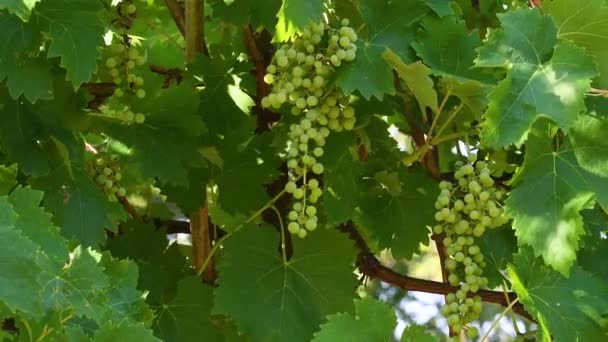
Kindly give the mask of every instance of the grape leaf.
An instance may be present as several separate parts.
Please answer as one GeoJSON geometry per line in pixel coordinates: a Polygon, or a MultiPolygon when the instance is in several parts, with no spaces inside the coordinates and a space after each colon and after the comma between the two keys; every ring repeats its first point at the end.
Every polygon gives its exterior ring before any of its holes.
{"type": "Polygon", "coordinates": [[[354,62],[346,63],[336,71],[336,84],[348,94],[359,91],[364,98],[369,99],[373,96],[381,100],[385,94],[394,94],[395,90],[393,80],[393,74],[391,68],[384,60],[382,56],[386,49],[390,49],[407,63],[413,62],[413,57],[409,50],[409,45],[414,39],[419,20],[427,14],[429,9],[421,0],[401,1],[387,1],[363,0],[358,2],[358,9],[366,24],[367,34],[363,35],[359,32],[360,37],[357,43],[357,57],[354,62]]]}
{"type": "Polygon", "coordinates": [[[277,14],[278,21],[276,27],[275,36],[275,40],[279,41],[285,41],[291,38],[297,33],[302,32],[305,26],[312,22],[316,23],[321,20],[324,10],[324,0],[309,0],[305,1],[291,0],[282,0],[282,5],[277,14]]]}
{"type": "Polygon", "coordinates": [[[608,64],[599,62],[608,59],[608,48],[606,44],[608,37],[608,8],[604,0],[554,0],[543,3],[543,11],[551,16],[559,27],[558,37],[562,39],[570,40],[585,48],[586,53],[594,56],[600,73],[599,82],[600,87],[604,88],[608,87],[608,64]]]}
{"type": "Polygon", "coordinates": [[[31,261],[36,258],[38,246],[22,234],[15,228],[19,217],[5,197],[0,197],[0,240],[7,241],[0,250],[0,273],[3,275],[0,278],[0,304],[11,312],[17,311],[26,312],[31,315],[40,314],[41,310],[38,294],[39,286],[36,280],[37,276],[43,270],[37,265],[31,261]]]}
{"type": "Polygon", "coordinates": [[[433,74],[441,77],[444,81],[449,92],[460,99],[474,114],[481,115],[487,104],[488,83],[492,82],[489,76],[484,74],[480,69],[473,69],[474,61],[477,56],[474,50],[481,45],[480,39],[476,30],[469,32],[463,22],[451,16],[440,18],[428,16],[423,21],[423,30],[419,31],[418,35],[412,46],[420,58],[430,67],[433,74]]]}
{"type": "Polygon", "coordinates": [[[46,212],[39,206],[43,196],[43,192],[29,188],[17,187],[10,195],[8,199],[15,211],[20,214],[15,225],[27,238],[41,246],[44,246],[45,253],[49,256],[62,261],[69,253],[63,237],[61,236],[59,228],[54,226],[52,222],[52,216],[46,212]]]}
{"type": "Polygon", "coordinates": [[[479,56],[475,63],[479,67],[501,67],[507,70],[507,76],[490,95],[490,104],[483,123],[482,142],[485,146],[496,148],[512,144],[521,145],[525,140],[531,126],[541,116],[548,117],[567,131],[585,108],[584,103],[585,94],[590,88],[591,78],[596,75],[593,59],[586,55],[583,49],[566,42],[557,43],[557,28],[551,18],[543,15],[537,10],[520,10],[499,15],[503,29],[491,31],[485,43],[479,50],[479,56]]]}
{"type": "Polygon", "coordinates": [[[60,181],[66,179],[58,176],[41,180],[37,187],[45,190],[45,199],[44,204],[47,210],[53,214],[54,222],[62,228],[62,234],[68,238],[75,238],[86,246],[95,246],[106,239],[105,229],[115,231],[116,227],[115,222],[126,219],[127,215],[118,202],[110,202],[101,192],[89,177],[78,173],[73,180],[65,183],[60,181]]]}
{"type": "Polygon", "coordinates": [[[478,239],[478,244],[485,259],[487,266],[484,270],[484,275],[488,280],[488,288],[494,288],[503,284],[504,277],[501,272],[506,269],[508,265],[512,260],[513,256],[518,251],[517,240],[511,227],[501,227],[499,228],[486,231],[482,237],[478,239]]]}
{"type": "Polygon", "coordinates": [[[440,340],[435,336],[430,334],[423,326],[412,324],[405,328],[401,338],[401,342],[437,342],[440,340]]]}
{"type": "Polygon", "coordinates": [[[608,177],[608,143],[606,139],[606,132],[608,132],[608,120],[596,118],[588,115],[583,115],[578,120],[570,132],[570,137],[578,164],[587,171],[596,175],[604,177],[608,177]]]}
{"type": "Polygon", "coordinates": [[[118,323],[108,322],[101,326],[96,332],[93,342],[114,342],[118,341],[125,342],[160,342],[160,340],[154,336],[151,330],[146,328],[143,324],[123,321],[118,323]]]}
{"type": "Polygon", "coordinates": [[[246,25],[251,23],[255,28],[262,26],[269,30],[274,29],[277,23],[277,19],[276,14],[281,7],[281,0],[274,0],[266,1],[262,7],[256,0],[240,0],[229,3],[223,0],[215,0],[209,2],[214,11],[214,17],[221,18],[222,21],[229,22],[239,26],[246,25]]]}
{"type": "Polygon", "coordinates": [[[431,109],[437,114],[438,106],[437,94],[434,88],[433,80],[428,76],[431,74],[431,70],[419,61],[411,64],[405,64],[398,55],[397,55],[390,50],[386,50],[383,55],[384,59],[396,70],[400,78],[405,82],[416,98],[420,107],[420,112],[425,114],[427,107],[431,109]]]}
{"type": "Polygon", "coordinates": [[[544,266],[542,262],[535,258],[529,249],[524,249],[516,256],[513,264],[509,266],[508,273],[518,297],[527,309],[537,320],[540,331],[546,340],[565,341],[604,341],[608,336],[605,316],[608,312],[608,287],[605,282],[582,270],[578,267],[573,267],[570,277],[566,278],[544,266]]]}
{"type": "Polygon", "coordinates": [[[137,264],[132,261],[115,259],[107,252],[104,254],[100,264],[108,278],[110,286],[102,292],[107,301],[104,305],[105,309],[105,316],[101,321],[119,321],[128,318],[134,321],[143,323],[147,325],[151,324],[155,314],[146,306],[146,295],[137,290],[138,277],[139,277],[137,264]]]}
{"type": "Polygon", "coordinates": [[[164,342],[182,342],[200,341],[202,336],[207,341],[219,341],[219,332],[216,326],[213,324],[210,316],[213,305],[213,289],[202,283],[198,277],[188,277],[179,282],[176,297],[161,306],[158,313],[154,328],[156,336],[160,337],[164,342]]]}
{"type": "Polygon", "coordinates": [[[34,23],[24,23],[16,17],[11,15],[0,15],[0,31],[4,35],[0,45],[0,82],[6,78],[6,85],[12,98],[16,99],[23,94],[27,100],[33,103],[40,99],[53,99],[53,92],[51,70],[50,64],[45,57],[40,55],[41,37],[40,33],[41,29],[34,23]]]}
{"type": "Polygon", "coordinates": [[[356,300],[355,305],[356,317],[346,313],[341,313],[328,316],[328,322],[322,325],[320,331],[315,334],[313,342],[322,342],[345,341],[356,342],[379,341],[388,342],[393,340],[393,331],[396,325],[396,318],[394,310],[386,304],[370,298],[356,300]]]}
{"type": "Polygon", "coordinates": [[[67,79],[72,82],[75,90],[79,88],[81,84],[89,80],[97,68],[97,47],[101,45],[105,27],[98,14],[103,7],[100,2],[87,0],[56,0],[41,2],[36,11],[40,19],[48,24],[48,35],[51,41],[47,54],[48,58],[61,57],[61,66],[67,70],[67,79]]]}
{"type": "Polygon", "coordinates": [[[399,178],[402,189],[398,194],[391,194],[387,189],[386,185],[381,184],[375,185],[376,189],[372,189],[362,196],[355,219],[359,226],[369,232],[374,240],[378,241],[380,248],[390,247],[394,256],[398,258],[410,258],[419,251],[420,243],[428,244],[430,231],[427,227],[434,223],[434,204],[438,194],[437,185],[428,175],[418,170],[404,170],[399,172],[399,178]],[[379,191],[377,187],[384,188],[379,191]]]}
{"type": "Polygon", "coordinates": [[[451,6],[449,1],[441,0],[424,0],[427,5],[430,8],[440,17],[442,17],[455,14],[454,13],[454,11],[451,6]]]}
{"type": "Polygon", "coordinates": [[[4,0],[0,5],[0,10],[5,9],[14,14],[18,16],[24,21],[28,21],[30,17],[32,11],[38,2],[42,0],[4,0]]]}
{"type": "Polygon", "coordinates": [[[581,250],[579,252],[577,260],[578,265],[586,271],[604,279],[608,279],[608,263],[597,262],[608,257],[608,239],[604,238],[607,229],[605,219],[599,209],[595,210],[585,210],[582,214],[587,234],[583,242],[581,250]]]}
{"type": "Polygon", "coordinates": [[[608,203],[608,189],[605,185],[607,179],[589,173],[579,166],[572,148],[566,145],[554,152],[550,138],[544,133],[548,130],[545,125],[533,130],[528,141],[524,165],[515,180],[516,185],[505,204],[506,213],[514,219],[513,225],[520,244],[530,245],[537,256],[542,255],[545,262],[562,274],[567,275],[570,268],[575,261],[580,237],[584,232],[580,211],[588,207],[595,194],[600,203],[608,203]]]}
{"type": "Polygon", "coordinates": [[[9,157],[17,162],[23,172],[31,175],[38,176],[48,173],[50,169],[48,154],[37,141],[41,138],[41,129],[39,119],[29,106],[11,101],[0,109],[0,115],[2,118],[2,125],[0,125],[0,135],[3,146],[9,157]]]}
{"type": "Polygon", "coordinates": [[[0,195],[7,195],[10,190],[16,185],[17,167],[17,163],[10,166],[0,165],[0,195]]]}
{"type": "Polygon", "coordinates": [[[229,315],[236,323],[240,330],[250,335],[253,340],[276,341],[310,341],[313,333],[324,320],[326,315],[335,312],[350,311],[356,282],[352,272],[353,268],[354,249],[349,240],[336,231],[319,228],[305,239],[293,241],[294,254],[292,260],[284,261],[277,250],[279,238],[272,227],[264,226],[260,228],[253,226],[247,226],[235,233],[226,243],[223,257],[219,265],[219,286],[215,292],[216,296],[215,313],[229,315]]]}
{"type": "Polygon", "coordinates": [[[356,206],[360,188],[359,184],[362,175],[361,168],[351,150],[357,146],[356,138],[352,134],[344,133],[330,134],[324,149],[324,153],[320,160],[325,168],[323,182],[325,189],[322,204],[326,221],[328,225],[333,225],[346,222],[353,216],[353,212],[356,206]]]}

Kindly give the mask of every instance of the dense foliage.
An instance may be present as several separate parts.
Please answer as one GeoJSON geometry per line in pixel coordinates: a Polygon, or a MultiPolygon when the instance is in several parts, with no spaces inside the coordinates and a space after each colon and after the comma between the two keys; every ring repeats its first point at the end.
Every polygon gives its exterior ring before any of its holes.
{"type": "Polygon", "coordinates": [[[478,321],[487,301],[503,305],[505,314],[529,322],[529,332],[515,327],[513,340],[608,341],[608,29],[608,0],[207,0],[0,0],[0,323],[0,341],[393,341],[492,340],[492,328],[479,331],[478,321]],[[397,330],[398,316],[375,285],[379,280],[388,287],[446,295],[440,313],[449,333],[441,335],[420,324],[397,330]],[[433,248],[443,282],[415,278],[399,272],[398,266],[433,248]]]}

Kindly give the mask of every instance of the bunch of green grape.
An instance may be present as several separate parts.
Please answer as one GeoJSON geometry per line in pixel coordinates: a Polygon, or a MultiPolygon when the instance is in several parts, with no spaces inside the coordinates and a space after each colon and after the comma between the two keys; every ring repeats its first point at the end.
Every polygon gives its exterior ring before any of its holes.
{"type": "Polygon", "coordinates": [[[324,171],[324,166],[318,159],[325,153],[323,148],[330,131],[352,130],[356,126],[355,111],[351,104],[351,99],[330,84],[333,74],[343,63],[355,61],[357,49],[356,42],[358,38],[356,32],[349,26],[349,20],[343,19],[339,28],[323,22],[314,23],[306,27],[300,35],[291,41],[282,45],[276,52],[264,78],[265,82],[271,86],[271,93],[260,101],[263,107],[277,109],[288,105],[290,113],[300,118],[290,126],[287,148],[287,164],[289,171],[289,181],[285,187],[286,192],[292,195],[294,202],[292,209],[288,214],[289,222],[287,227],[289,232],[302,238],[317,228],[318,221],[316,204],[323,192],[318,180],[324,171]]]}
{"type": "Polygon", "coordinates": [[[446,305],[441,308],[442,314],[446,317],[453,332],[460,333],[464,328],[468,337],[473,338],[477,336],[478,332],[476,328],[466,326],[471,322],[478,319],[481,311],[481,297],[473,295],[482,287],[487,286],[488,280],[483,274],[486,263],[478,245],[476,239],[482,236],[486,230],[496,228],[505,224],[508,220],[504,214],[501,204],[505,196],[505,191],[495,187],[495,182],[491,175],[486,162],[482,161],[476,163],[473,156],[470,164],[457,163],[454,175],[455,183],[443,181],[439,184],[440,193],[435,204],[437,211],[434,218],[440,223],[433,228],[435,234],[445,234],[443,244],[447,254],[444,266],[448,271],[449,275],[448,280],[451,285],[460,288],[455,292],[446,296],[446,305]]]}
{"type": "MultiPolygon", "coordinates": [[[[101,114],[115,118],[127,123],[136,123],[141,124],[145,122],[145,115],[142,113],[134,113],[126,103],[130,101],[124,97],[133,97],[139,99],[145,98],[146,92],[143,88],[145,81],[142,75],[137,72],[137,68],[145,64],[146,60],[145,54],[140,51],[138,47],[133,44],[127,33],[127,28],[118,26],[118,28],[121,32],[116,31],[112,44],[105,48],[105,54],[104,65],[105,69],[103,81],[108,81],[115,85],[114,93],[109,102],[114,105],[108,105],[101,109],[101,114]]],[[[118,17],[133,19],[137,10],[136,6],[130,1],[123,1],[117,7],[117,13],[118,17]]]]}
{"type": "Polygon", "coordinates": [[[113,154],[109,155],[105,153],[99,153],[89,160],[87,164],[87,171],[90,177],[94,180],[97,185],[107,196],[110,201],[117,201],[119,197],[123,197],[126,196],[126,189],[121,186],[122,175],[118,156],[113,154]]]}

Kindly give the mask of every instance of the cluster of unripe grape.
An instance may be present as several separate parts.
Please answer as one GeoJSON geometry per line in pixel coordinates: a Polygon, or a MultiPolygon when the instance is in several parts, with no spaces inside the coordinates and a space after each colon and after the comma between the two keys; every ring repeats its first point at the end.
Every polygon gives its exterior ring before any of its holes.
{"type": "Polygon", "coordinates": [[[280,47],[276,52],[264,78],[265,82],[271,86],[271,93],[261,100],[262,107],[277,109],[288,105],[292,115],[299,117],[298,122],[290,126],[287,148],[287,164],[289,171],[289,180],[284,189],[295,199],[292,209],[288,214],[289,221],[287,228],[289,232],[302,238],[317,228],[318,221],[316,204],[323,192],[317,179],[324,173],[324,166],[318,160],[324,153],[325,142],[331,131],[353,130],[355,126],[355,112],[351,104],[351,99],[328,83],[337,67],[356,58],[357,47],[355,43],[358,39],[356,34],[349,24],[345,18],[337,28],[323,22],[308,25],[298,37],[280,47]]]}
{"type": "Polygon", "coordinates": [[[94,156],[94,158],[90,159],[87,164],[87,171],[90,177],[94,180],[97,185],[107,196],[110,201],[117,201],[118,197],[124,197],[126,194],[126,189],[120,185],[122,178],[121,169],[119,163],[119,159],[117,155],[109,155],[105,153],[99,153],[94,156]]]}
{"type": "MultiPolygon", "coordinates": [[[[118,39],[114,39],[111,45],[106,48],[106,56],[104,62],[107,77],[115,86],[113,97],[119,104],[124,96],[129,96],[142,99],[146,96],[146,92],[143,88],[145,81],[143,77],[137,73],[136,68],[145,64],[146,58],[135,45],[131,44],[127,34],[125,33],[118,39]]],[[[102,114],[118,119],[127,123],[144,123],[146,116],[142,113],[133,113],[130,109],[128,105],[120,105],[119,108],[106,109],[101,111],[102,114]]],[[[118,5],[117,10],[119,16],[124,17],[133,17],[137,10],[136,5],[129,1],[123,1],[118,5]]]]}
{"type": "Polygon", "coordinates": [[[465,326],[470,322],[478,319],[481,311],[481,298],[473,295],[482,287],[487,286],[488,280],[483,274],[486,263],[476,240],[488,229],[496,228],[505,224],[507,220],[501,205],[506,193],[496,187],[486,162],[480,161],[476,163],[473,156],[470,164],[457,163],[454,175],[455,182],[442,181],[439,185],[440,193],[435,204],[436,211],[435,218],[439,223],[433,229],[435,234],[445,234],[443,244],[447,254],[444,266],[449,274],[448,280],[451,285],[460,288],[455,292],[446,296],[446,305],[441,308],[441,312],[447,319],[449,325],[454,333],[460,333],[464,328],[469,339],[478,336],[477,328],[465,326]]]}

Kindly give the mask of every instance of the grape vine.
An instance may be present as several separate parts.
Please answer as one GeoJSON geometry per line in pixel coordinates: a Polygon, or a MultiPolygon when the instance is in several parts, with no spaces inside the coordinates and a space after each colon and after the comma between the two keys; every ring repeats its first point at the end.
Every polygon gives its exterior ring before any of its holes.
{"type": "Polygon", "coordinates": [[[318,179],[324,172],[324,165],[317,160],[324,154],[324,146],[331,131],[339,132],[353,130],[356,122],[355,111],[351,104],[351,98],[332,86],[330,81],[335,70],[345,62],[355,61],[357,48],[355,44],[358,38],[348,19],[342,19],[338,28],[323,22],[311,24],[304,29],[302,34],[279,48],[274,55],[272,63],[268,66],[264,81],[272,86],[271,93],[262,99],[262,105],[267,108],[280,109],[284,104],[288,106],[291,114],[300,118],[298,122],[290,125],[286,150],[289,180],[284,189],[296,200],[288,214],[289,222],[287,228],[290,233],[303,238],[318,227],[317,207],[315,206],[323,192],[318,179]],[[302,183],[298,185],[300,178],[302,183]]]}
{"type": "Polygon", "coordinates": [[[445,261],[444,267],[449,273],[448,282],[453,286],[461,287],[454,293],[446,295],[446,305],[441,308],[441,312],[447,319],[449,325],[455,334],[459,334],[465,328],[468,338],[475,338],[478,334],[477,328],[467,326],[467,324],[478,319],[482,309],[480,296],[475,295],[480,289],[488,284],[488,279],[482,275],[486,263],[478,245],[476,239],[482,236],[487,229],[492,229],[502,226],[508,221],[501,204],[505,196],[505,191],[497,188],[485,161],[479,161],[475,163],[475,157],[471,155],[470,160],[472,164],[457,163],[454,175],[455,182],[442,181],[439,185],[440,193],[435,204],[436,211],[435,218],[440,223],[433,228],[434,234],[446,234],[443,243],[448,257],[445,261]]]}

